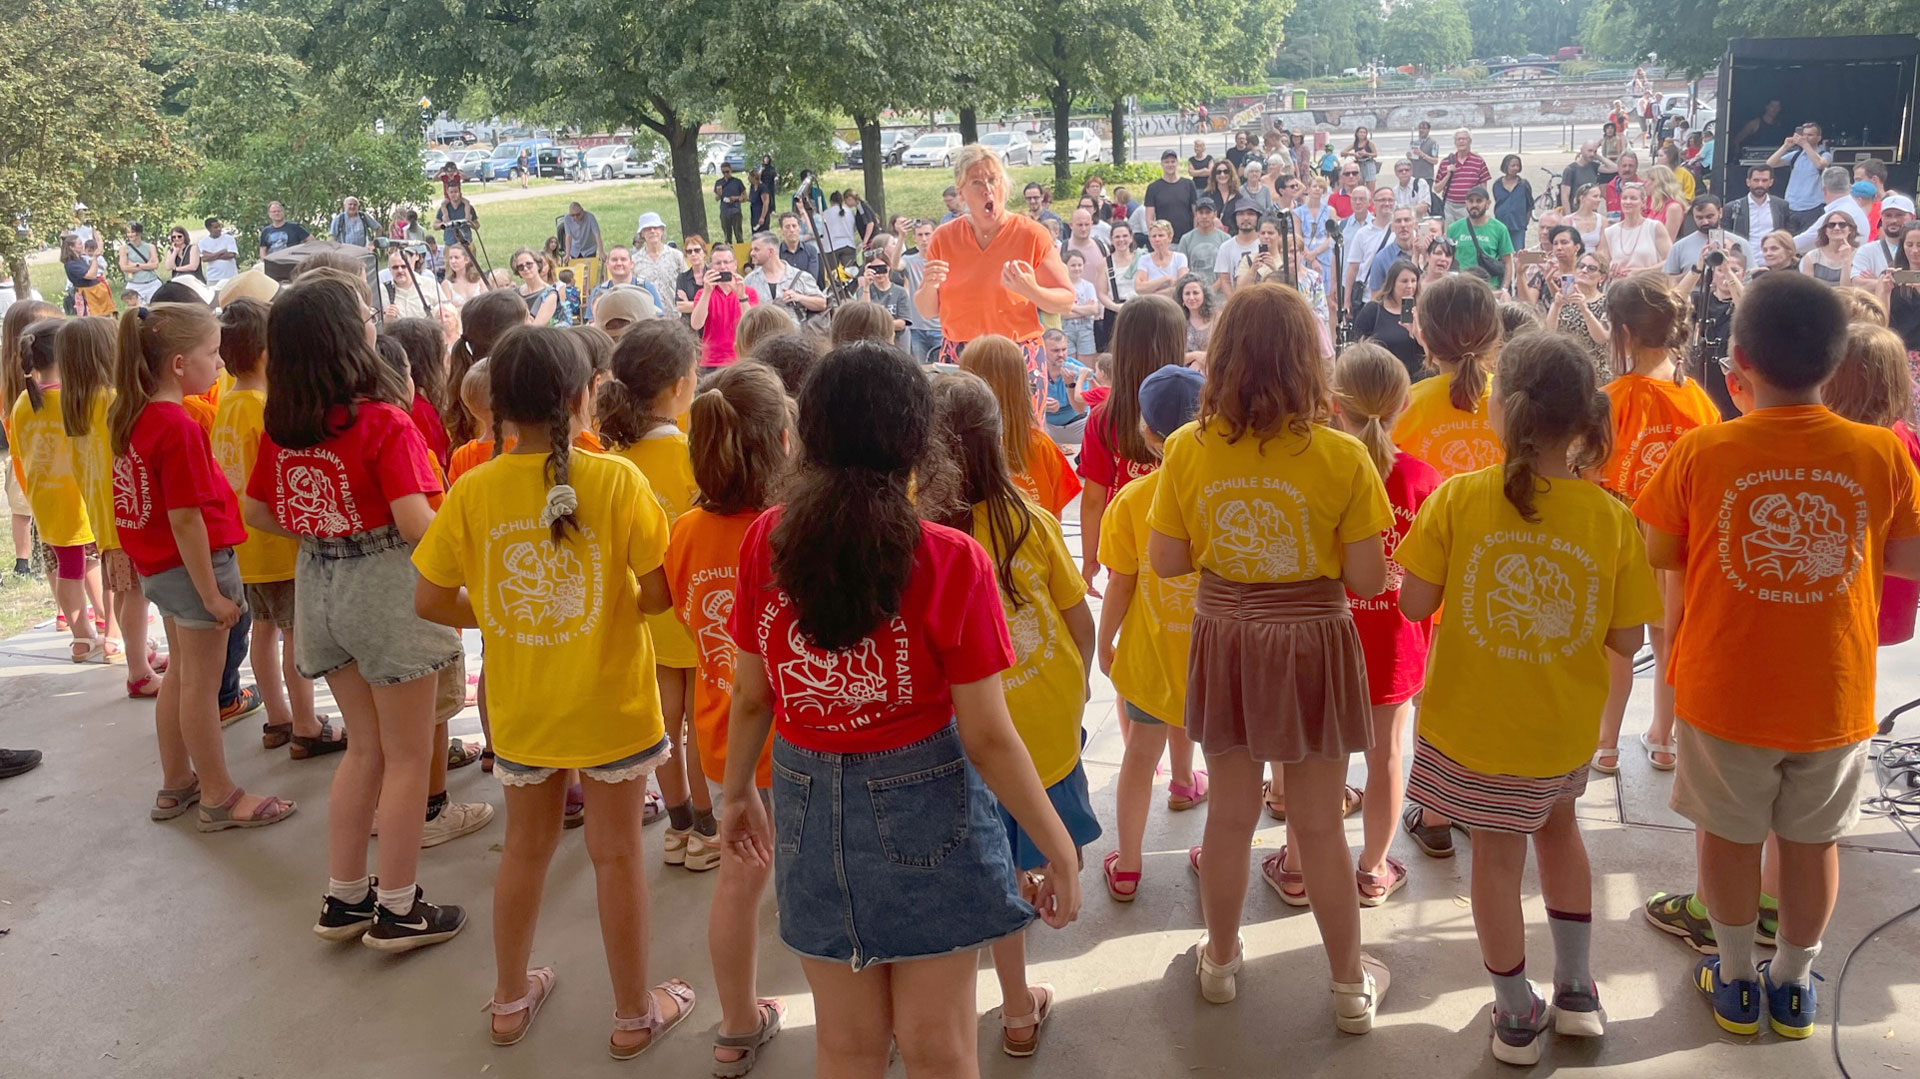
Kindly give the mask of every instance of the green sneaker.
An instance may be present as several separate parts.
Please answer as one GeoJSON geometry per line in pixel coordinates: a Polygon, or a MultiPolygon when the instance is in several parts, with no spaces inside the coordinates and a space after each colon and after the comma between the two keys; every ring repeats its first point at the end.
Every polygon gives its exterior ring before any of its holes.
{"type": "MultiPolygon", "coordinates": [[[[1702,954],[1717,955],[1718,951],[1711,925],[1694,893],[1673,894],[1660,891],[1648,900],[1644,908],[1645,919],[1656,928],[1681,939],[1692,949],[1702,954]]],[[[1756,934],[1757,943],[1770,947],[1776,946],[1779,913],[1777,905],[1762,904],[1756,934]]]]}

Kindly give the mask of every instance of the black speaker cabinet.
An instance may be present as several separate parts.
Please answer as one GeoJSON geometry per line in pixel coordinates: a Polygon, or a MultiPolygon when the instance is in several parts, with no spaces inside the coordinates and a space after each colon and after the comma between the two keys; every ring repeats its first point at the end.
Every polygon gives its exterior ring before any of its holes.
{"type": "MultiPolygon", "coordinates": [[[[1876,157],[1888,162],[1890,187],[1913,192],[1917,167],[1916,87],[1920,76],[1920,39],[1906,34],[1820,38],[1731,39],[1718,76],[1714,188],[1733,197],[1744,192],[1747,167],[1764,162],[1801,123],[1819,122],[1836,164],[1849,167],[1860,158],[1876,157]],[[1738,136],[1756,118],[1760,126],[1741,143],[1738,136]]],[[[1773,194],[1784,194],[1786,177],[1777,174],[1773,194]]]]}

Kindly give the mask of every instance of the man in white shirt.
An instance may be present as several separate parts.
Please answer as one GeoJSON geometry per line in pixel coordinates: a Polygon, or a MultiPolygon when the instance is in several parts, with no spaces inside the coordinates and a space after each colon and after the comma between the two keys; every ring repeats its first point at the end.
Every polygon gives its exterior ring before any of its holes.
{"type": "Polygon", "coordinates": [[[1237,198],[1230,207],[1235,226],[1235,235],[1219,246],[1214,263],[1215,278],[1215,291],[1221,296],[1230,295],[1234,287],[1234,274],[1242,257],[1256,252],[1258,247],[1257,231],[1260,214],[1259,207],[1249,201],[1237,198]]]}
{"type": "Polygon", "coordinates": [[[757,294],[761,304],[779,304],[786,307],[800,323],[826,310],[829,302],[813,276],[784,262],[781,257],[781,243],[776,235],[764,232],[753,235],[749,255],[754,267],[745,277],[745,286],[757,294]]]}
{"type": "Polygon", "coordinates": [[[204,221],[208,234],[197,241],[202,277],[207,285],[217,290],[219,285],[237,275],[237,241],[232,233],[225,232],[222,221],[216,217],[208,217],[204,221]]]}
{"type": "Polygon", "coordinates": [[[1412,163],[1403,159],[1394,166],[1396,185],[1392,190],[1395,209],[1407,208],[1414,210],[1417,216],[1428,214],[1431,204],[1431,184],[1415,175],[1412,163]]]}
{"type": "Polygon", "coordinates": [[[822,269],[826,270],[843,265],[849,265],[855,260],[860,241],[855,210],[847,206],[840,194],[836,193],[830,201],[830,206],[819,218],[826,249],[822,256],[822,269]]]}
{"type": "Polygon", "coordinates": [[[1363,275],[1375,256],[1391,235],[1391,221],[1395,207],[1396,196],[1393,190],[1383,186],[1372,193],[1371,200],[1371,219],[1348,231],[1345,239],[1342,275],[1343,301],[1339,306],[1350,314],[1366,301],[1363,295],[1356,298],[1354,286],[1357,277],[1364,291],[1365,279],[1363,275]]]}
{"type": "Polygon", "coordinates": [[[1749,167],[1745,181],[1749,195],[1726,206],[1725,227],[1746,240],[1750,251],[1759,252],[1761,240],[1771,231],[1786,229],[1789,215],[1784,200],[1771,195],[1774,178],[1772,169],[1764,164],[1749,167]]]}
{"type": "Polygon", "coordinates": [[[1863,245],[1854,257],[1854,278],[1856,282],[1864,278],[1875,278],[1887,272],[1895,263],[1899,248],[1899,240],[1889,238],[1895,236],[1915,219],[1915,204],[1909,196],[1896,192],[1887,192],[1881,202],[1880,237],[1863,245]]]}
{"type": "Polygon", "coordinates": [[[1803,254],[1817,246],[1823,223],[1833,212],[1844,212],[1854,219],[1857,229],[1857,237],[1862,241],[1872,233],[1867,210],[1872,201],[1872,184],[1862,181],[1856,187],[1864,190],[1864,195],[1856,194],[1856,188],[1849,171],[1843,166],[1828,166],[1820,176],[1820,187],[1825,204],[1815,219],[1795,236],[1796,249],[1803,254]]]}

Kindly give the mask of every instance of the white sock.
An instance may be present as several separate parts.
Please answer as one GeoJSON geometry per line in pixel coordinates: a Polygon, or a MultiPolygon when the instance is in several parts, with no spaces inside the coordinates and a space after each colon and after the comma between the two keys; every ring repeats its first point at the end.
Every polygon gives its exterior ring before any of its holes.
{"type": "Polygon", "coordinates": [[[1746,981],[1758,981],[1758,976],[1754,960],[1754,950],[1757,934],[1757,920],[1738,926],[1728,925],[1712,918],[1710,913],[1709,918],[1719,950],[1720,960],[1720,976],[1723,982],[1746,981]]]}
{"type": "Polygon", "coordinates": [[[345,881],[329,878],[326,894],[348,905],[356,905],[364,901],[371,888],[371,878],[366,875],[357,880],[345,881]]]}
{"type": "Polygon", "coordinates": [[[1769,967],[1769,977],[1776,986],[1792,983],[1808,985],[1811,979],[1811,965],[1822,949],[1820,942],[1804,947],[1790,943],[1782,937],[1777,937],[1776,954],[1769,967]]]}
{"type": "Polygon", "coordinates": [[[414,883],[410,882],[397,888],[377,888],[377,903],[391,913],[404,914],[412,910],[416,888],[414,883]]]}

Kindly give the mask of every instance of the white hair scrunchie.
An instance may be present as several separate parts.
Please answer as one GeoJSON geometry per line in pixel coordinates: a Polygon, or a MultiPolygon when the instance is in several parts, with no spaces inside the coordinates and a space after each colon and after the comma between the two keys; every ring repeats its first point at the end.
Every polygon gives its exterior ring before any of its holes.
{"type": "Polygon", "coordinates": [[[578,500],[576,492],[570,485],[559,484],[550,488],[540,518],[540,525],[551,526],[555,521],[572,514],[578,509],[578,500]]]}

